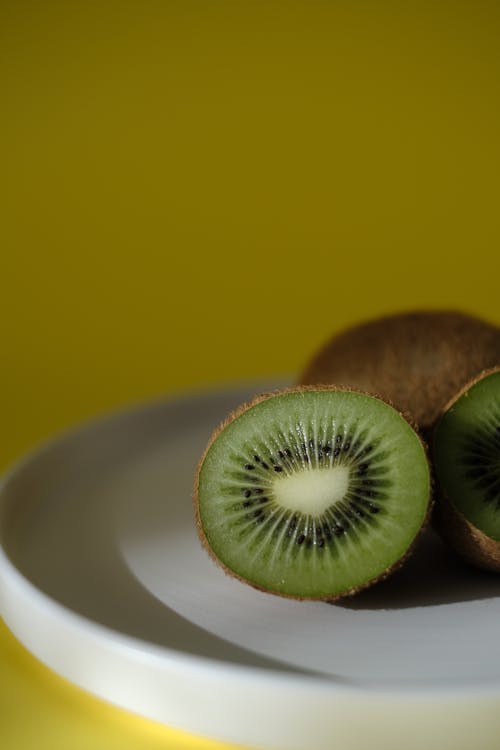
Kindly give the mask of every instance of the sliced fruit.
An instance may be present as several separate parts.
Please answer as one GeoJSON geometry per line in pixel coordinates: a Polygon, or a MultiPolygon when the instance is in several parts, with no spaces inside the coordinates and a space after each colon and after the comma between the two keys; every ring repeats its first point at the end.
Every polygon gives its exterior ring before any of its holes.
{"type": "Polygon", "coordinates": [[[404,561],[428,517],[431,493],[428,462],[422,442],[407,420],[390,405],[371,395],[333,387],[297,388],[261,396],[237,410],[215,431],[200,462],[195,487],[195,508],[200,537],[210,554],[228,572],[259,589],[294,598],[331,600],[352,593],[386,576],[404,561]]]}
{"type": "Polygon", "coordinates": [[[434,437],[434,462],[441,498],[438,511],[438,529],[450,544],[468,560],[482,567],[500,571],[500,367],[480,375],[461,390],[447,406],[443,415],[437,425],[434,437]]]}

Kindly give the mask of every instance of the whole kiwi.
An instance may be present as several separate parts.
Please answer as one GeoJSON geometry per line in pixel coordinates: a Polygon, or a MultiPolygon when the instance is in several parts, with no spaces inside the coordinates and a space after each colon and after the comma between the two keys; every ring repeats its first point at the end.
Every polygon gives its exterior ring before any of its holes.
{"type": "Polygon", "coordinates": [[[500,364],[500,328],[479,318],[454,310],[437,311],[416,311],[401,313],[364,322],[335,335],[312,358],[299,378],[299,384],[338,384],[374,393],[392,402],[398,409],[411,415],[424,435],[428,436],[444,406],[462,386],[480,372],[500,364]]]}

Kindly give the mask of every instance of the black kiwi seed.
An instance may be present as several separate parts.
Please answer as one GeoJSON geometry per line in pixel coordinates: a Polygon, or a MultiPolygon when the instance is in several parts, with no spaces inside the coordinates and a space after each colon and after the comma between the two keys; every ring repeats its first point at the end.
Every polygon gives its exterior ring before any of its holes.
{"type": "Polygon", "coordinates": [[[262,468],[266,470],[270,469],[269,468],[269,466],[266,462],[262,461],[261,464],[262,468]]]}
{"type": "Polygon", "coordinates": [[[260,509],[258,509],[253,512],[253,516],[257,518],[258,517],[262,514],[262,510],[260,509]]]}
{"type": "Polygon", "coordinates": [[[472,480],[475,485],[485,475],[485,471],[487,471],[486,467],[479,469],[474,469],[470,471],[465,472],[465,478],[472,480]]]}
{"type": "Polygon", "coordinates": [[[251,495],[252,494],[250,489],[245,489],[244,488],[243,493],[246,498],[249,498],[251,495]]]}
{"type": "Polygon", "coordinates": [[[305,540],[305,536],[302,532],[297,538],[296,543],[299,545],[303,544],[303,543],[305,540]]]}
{"type": "Polygon", "coordinates": [[[278,465],[274,465],[274,467],[273,467],[275,472],[279,473],[283,471],[283,469],[282,467],[278,465]]]}
{"type": "Polygon", "coordinates": [[[261,459],[260,458],[258,455],[254,455],[254,457],[253,457],[255,462],[260,463],[261,459]]]}
{"type": "Polygon", "coordinates": [[[254,470],[255,468],[255,466],[249,463],[247,463],[244,468],[247,470],[254,470]]]}
{"type": "Polygon", "coordinates": [[[256,495],[260,495],[263,494],[263,489],[261,488],[255,488],[254,490],[254,494],[256,495]]]}
{"type": "Polygon", "coordinates": [[[465,466],[473,468],[482,467],[486,464],[485,458],[482,456],[468,456],[463,458],[463,462],[465,466]]]}
{"type": "Polygon", "coordinates": [[[484,472],[484,468],[476,468],[466,472],[465,477],[473,479],[477,479],[482,477],[484,472]]]}
{"type": "Polygon", "coordinates": [[[247,500],[242,503],[243,507],[250,507],[253,503],[252,501],[248,500],[247,500]]]}

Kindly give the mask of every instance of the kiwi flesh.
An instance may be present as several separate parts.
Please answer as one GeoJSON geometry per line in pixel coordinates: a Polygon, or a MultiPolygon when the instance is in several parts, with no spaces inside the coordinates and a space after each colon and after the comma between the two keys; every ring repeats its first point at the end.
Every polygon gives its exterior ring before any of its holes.
{"type": "Polygon", "coordinates": [[[211,556],[225,571],[254,587],[278,595],[300,599],[332,600],[354,593],[389,575],[405,561],[430,514],[431,490],[429,466],[424,445],[408,421],[390,405],[372,395],[335,387],[297,387],[259,396],[232,413],[212,435],[198,466],[194,495],[195,512],[200,539],[211,556]]]}
{"type": "Polygon", "coordinates": [[[461,387],[478,373],[500,363],[500,329],[485,321],[458,311],[415,311],[388,316],[363,323],[334,336],[310,361],[299,379],[300,384],[337,383],[377,394],[393,403],[398,409],[411,415],[425,436],[429,435],[445,404],[461,387]]]}
{"type": "Polygon", "coordinates": [[[446,406],[435,430],[433,447],[434,465],[440,498],[436,512],[436,527],[446,541],[466,560],[480,567],[500,572],[500,367],[480,374],[460,390],[446,406]]]}

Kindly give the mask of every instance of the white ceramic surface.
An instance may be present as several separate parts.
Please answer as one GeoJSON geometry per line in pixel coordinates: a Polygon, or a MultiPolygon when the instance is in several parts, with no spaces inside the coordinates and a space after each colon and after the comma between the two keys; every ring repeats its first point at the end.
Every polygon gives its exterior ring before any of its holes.
{"type": "Polygon", "coordinates": [[[194,395],[114,415],[55,440],[19,464],[4,481],[0,496],[0,613],[21,642],[51,668],[78,685],[118,705],[151,718],[189,731],[244,744],[272,748],[361,748],[440,747],[455,735],[455,747],[494,748],[500,727],[500,578],[464,567],[430,531],[408,565],[387,582],[336,605],[297,602],[266,595],[224,575],[199,546],[193,521],[191,493],[195,465],[213,427],[236,405],[260,389],[255,387],[194,395]]]}

